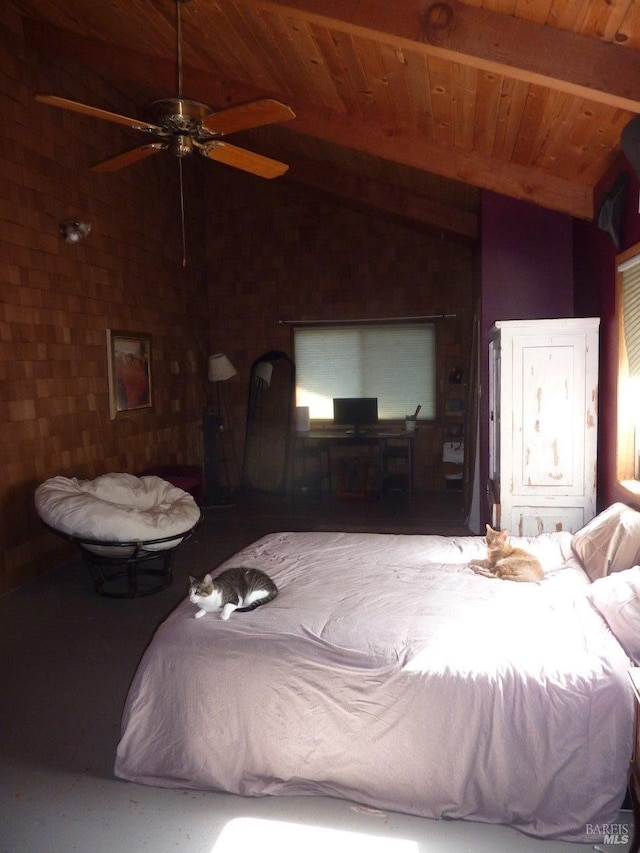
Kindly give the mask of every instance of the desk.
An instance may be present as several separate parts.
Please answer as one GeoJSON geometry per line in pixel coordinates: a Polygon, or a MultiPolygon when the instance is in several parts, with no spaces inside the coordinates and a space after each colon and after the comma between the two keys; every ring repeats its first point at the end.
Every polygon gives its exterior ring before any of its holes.
{"type": "Polygon", "coordinates": [[[330,491],[332,487],[332,465],[331,452],[334,447],[358,447],[377,446],[380,469],[379,482],[379,493],[381,498],[384,490],[386,460],[394,458],[406,459],[407,492],[411,496],[413,492],[413,441],[416,432],[385,430],[364,430],[357,434],[353,432],[325,429],[294,433],[294,465],[296,454],[296,448],[308,444],[316,443],[320,451],[326,452],[327,460],[327,473],[330,491]]]}

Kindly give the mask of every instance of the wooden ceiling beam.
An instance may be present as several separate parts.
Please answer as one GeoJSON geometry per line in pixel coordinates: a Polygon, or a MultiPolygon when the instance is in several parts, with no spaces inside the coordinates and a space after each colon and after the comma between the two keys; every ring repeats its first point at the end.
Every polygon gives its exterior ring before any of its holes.
{"type": "Polygon", "coordinates": [[[400,3],[384,0],[281,0],[241,0],[242,5],[296,16],[310,23],[315,23],[360,37],[382,41],[396,48],[404,48],[545,87],[640,114],[640,53],[612,43],[505,14],[491,11],[451,0],[433,3],[425,0],[404,0],[400,3]]]}
{"type": "MultiPolygon", "coordinates": [[[[488,157],[441,144],[405,131],[390,135],[388,129],[361,118],[318,109],[304,104],[290,103],[297,117],[286,125],[286,130],[301,132],[324,140],[519,199],[524,200],[583,219],[593,219],[593,197],[590,187],[573,185],[569,181],[513,163],[499,163],[488,157]]],[[[130,95],[131,83],[148,89],[152,85],[158,96],[166,97],[173,89],[174,64],[172,60],[164,60],[103,43],[95,39],[83,39],[61,30],[29,20],[24,20],[25,40],[28,46],[54,56],[62,56],[93,69],[112,82],[118,77],[128,85],[118,87],[130,95]]],[[[184,89],[191,97],[220,108],[270,94],[257,91],[220,76],[184,67],[184,89]]]]}
{"type": "Polygon", "coordinates": [[[479,154],[438,143],[407,132],[390,134],[388,129],[362,119],[335,113],[323,113],[309,109],[296,110],[297,119],[287,124],[287,130],[302,132],[327,141],[458,181],[542,206],[582,219],[591,220],[594,214],[592,189],[549,174],[514,163],[500,162],[479,154]]]}

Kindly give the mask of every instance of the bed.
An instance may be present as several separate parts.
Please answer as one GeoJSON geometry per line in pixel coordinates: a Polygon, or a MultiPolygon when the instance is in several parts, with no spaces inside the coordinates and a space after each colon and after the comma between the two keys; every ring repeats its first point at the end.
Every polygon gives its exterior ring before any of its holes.
{"type": "Polygon", "coordinates": [[[137,669],[124,710],[114,773],[124,780],[156,786],[226,791],[242,795],[325,795],[432,818],[454,818],[507,824],[536,837],[595,842],[594,825],[614,822],[624,797],[633,730],[633,696],[627,668],[640,657],[640,515],[621,504],[609,508],[577,534],[561,532],[511,540],[539,557],[546,574],[540,583],[512,583],[478,576],[467,566],[470,559],[485,557],[484,538],[328,532],[282,532],[263,537],[220,566],[242,565],[260,567],[276,581],[280,593],[272,603],[222,621],[215,613],[195,620],[196,607],[186,598],[159,627],[137,669]]]}

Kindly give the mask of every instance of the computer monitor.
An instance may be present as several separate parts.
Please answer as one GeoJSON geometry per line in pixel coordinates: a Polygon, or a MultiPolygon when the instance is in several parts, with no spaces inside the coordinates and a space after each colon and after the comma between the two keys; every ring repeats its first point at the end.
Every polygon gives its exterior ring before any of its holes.
{"type": "Polygon", "coordinates": [[[361,427],[374,425],[378,424],[378,398],[333,398],[334,425],[351,427],[356,435],[360,434],[361,427]]]}

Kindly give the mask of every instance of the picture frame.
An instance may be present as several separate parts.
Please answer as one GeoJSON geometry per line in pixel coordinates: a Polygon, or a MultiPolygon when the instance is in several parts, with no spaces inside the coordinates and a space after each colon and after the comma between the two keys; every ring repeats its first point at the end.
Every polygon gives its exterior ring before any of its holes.
{"type": "Polygon", "coordinates": [[[108,380],[109,384],[110,414],[112,420],[141,413],[147,413],[153,410],[151,357],[151,335],[144,333],[107,329],[108,380]]]}

